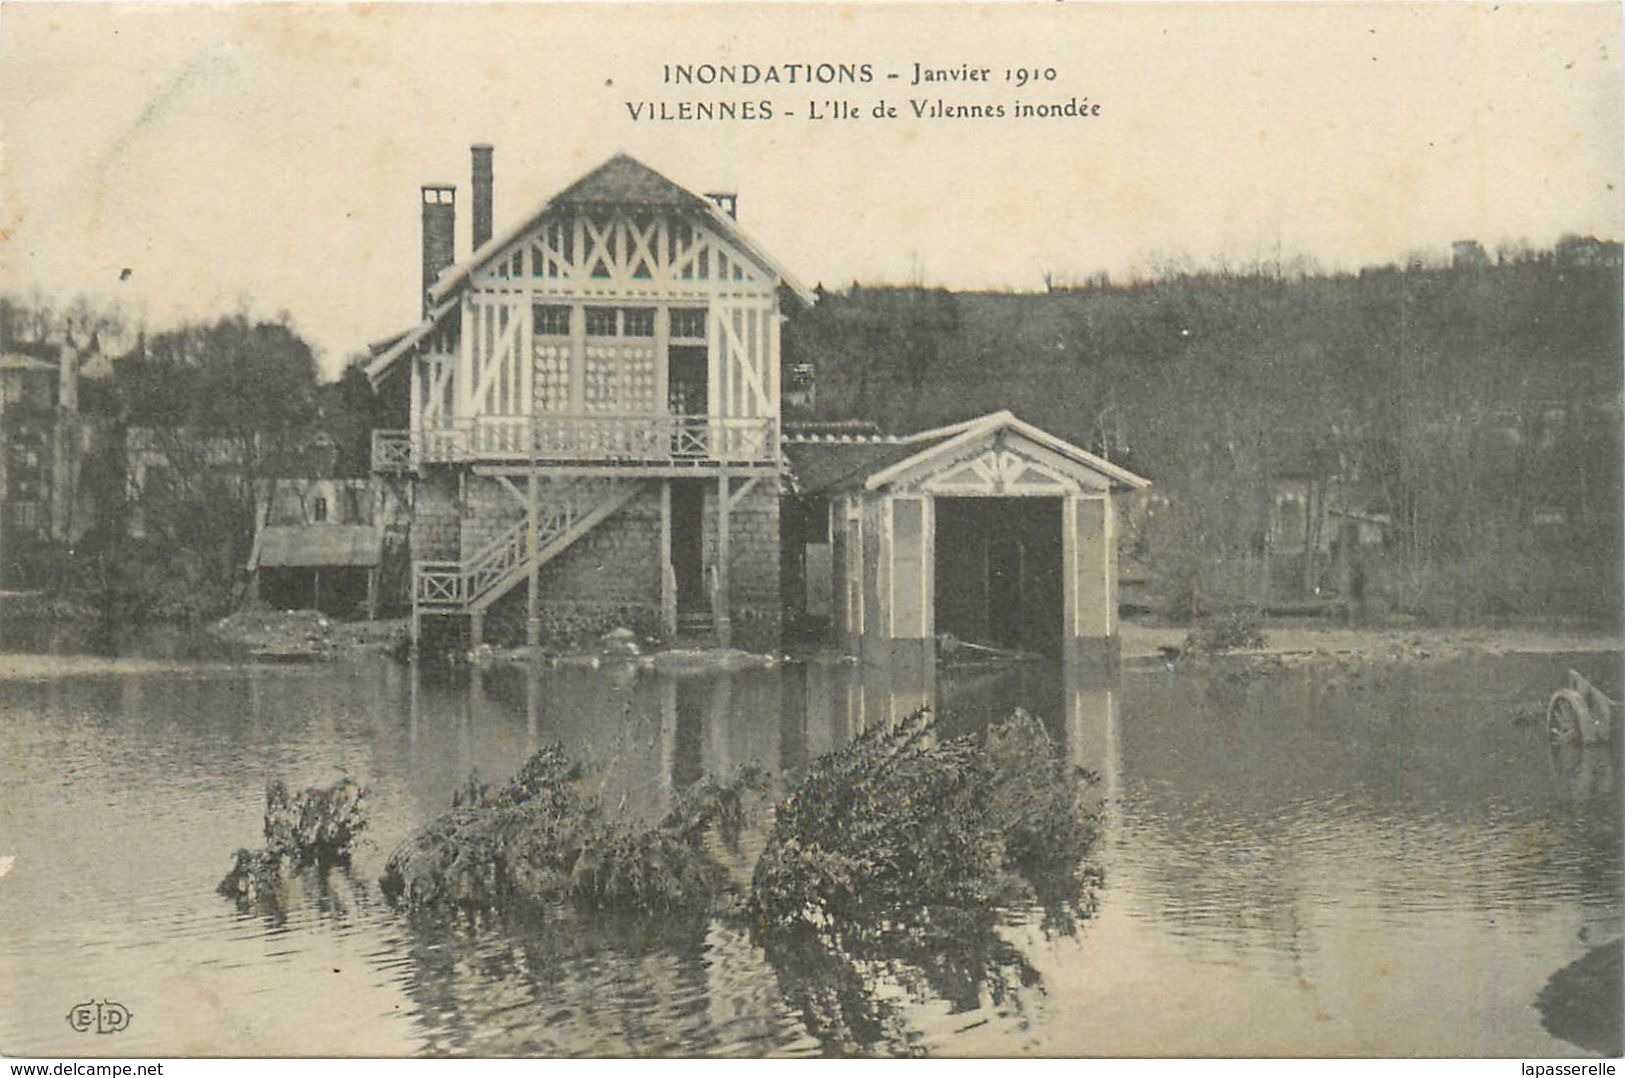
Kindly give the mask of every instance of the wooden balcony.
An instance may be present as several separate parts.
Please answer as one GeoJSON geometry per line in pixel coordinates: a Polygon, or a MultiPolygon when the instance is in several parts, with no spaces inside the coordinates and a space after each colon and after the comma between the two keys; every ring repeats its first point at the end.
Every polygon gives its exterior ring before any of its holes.
{"type": "Polygon", "coordinates": [[[594,415],[484,416],[410,431],[382,430],[373,431],[372,462],[374,472],[409,472],[430,464],[552,465],[590,470],[621,469],[649,474],[735,466],[750,470],[776,468],[780,457],[778,418],[724,418],[705,416],[594,415]]]}

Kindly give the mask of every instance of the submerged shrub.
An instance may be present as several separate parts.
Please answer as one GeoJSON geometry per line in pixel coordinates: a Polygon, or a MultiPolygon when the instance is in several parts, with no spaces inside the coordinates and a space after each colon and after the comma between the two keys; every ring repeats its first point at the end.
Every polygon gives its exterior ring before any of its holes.
{"type": "Polygon", "coordinates": [[[311,787],[291,796],[282,782],[274,781],[268,787],[264,831],[267,850],[291,858],[297,865],[347,863],[358,835],[367,825],[367,789],[346,775],[330,787],[311,787]]]}
{"type": "Polygon", "coordinates": [[[930,994],[969,1008],[985,997],[1004,1007],[1012,993],[1038,983],[1039,975],[998,929],[1013,909],[1033,902],[1043,908],[1045,931],[1069,933],[1089,910],[1097,877],[1083,861],[1097,838],[1097,821],[1083,799],[1090,778],[1061,759],[1040,721],[1021,710],[989,729],[984,738],[940,739],[930,712],[922,710],[896,725],[871,728],[839,751],[815,762],[797,788],[778,806],[764,852],[756,867],[748,908],[755,937],[778,975],[782,993],[829,1052],[843,1055],[874,1051],[916,1055],[918,1048],[885,981],[918,998],[930,994]]]}
{"type": "Polygon", "coordinates": [[[1187,652],[1211,654],[1240,649],[1255,649],[1264,647],[1266,642],[1261,615],[1255,611],[1242,610],[1216,616],[1201,621],[1188,632],[1183,649],[1187,652]]]}
{"type": "Polygon", "coordinates": [[[930,711],[922,709],[896,725],[870,728],[842,749],[815,762],[800,785],[776,810],[774,824],[753,879],[750,908],[759,927],[846,918],[914,916],[942,919],[1039,895],[1032,877],[1075,874],[1096,836],[1095,818],[1084,808],[1081,793],[1088,780],[1062,763],[1041,723],[1022,710],[989,729],[983,744],[970,737],[941,740],[930,711]]]}
{"type": "Polygon", "coordinates": [[[725,842],[736,838],[746,791],[762,788],[762,773],[747,768],[726,783],[708,777],[679,793],[669,813],[654,826],[639,826],[616,817],[579,787],[580,769],[556,744],[533,755],[510,782],[493,791],[473,777],[454,799],[454,808],[408,836],[389,858],[380,887],[391,904],[410,910],[436,909],[509,910],[565,901],[593,909],[667,910],[705,908],[725,886],[721,867],[705,848],[704,840],[714,826],[725,842]]]}
{"type": "Polygon", "coordinates": [[[289,869],[348,864],[357,837],[367,824],[367,789],[347,775],[329,787],[310,787],[292,796],[281,780],[271,782],[267,788],[263,832],[267,844],[258,852],[240,848],[234,853],[234,865],[217,887],[218,893],[254,904],[269,900],[289,869]]]}

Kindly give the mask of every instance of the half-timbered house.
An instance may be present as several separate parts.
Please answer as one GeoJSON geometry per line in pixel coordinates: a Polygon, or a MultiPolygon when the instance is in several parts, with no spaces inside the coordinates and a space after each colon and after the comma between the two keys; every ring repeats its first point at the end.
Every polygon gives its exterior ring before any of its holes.
{"type": "Polygon", "coordinates": [[[374,432],[374,469],[407,479],[413,488],[413,619],[415,639],[435,620],[468,624],[475,645],[488,635],[528,641],[587,635],[622,625],[646,634],[762,645],[777,641],[779,628],[780,306],[787,296],[812,296],[738,227],[733,195],[696,196],[628,156],[616,155],[501,233],[492,236],[491,150],[474,147],[473,254],[454,265],[455,187],[438,183],[422,187],[424,318],[378,349],[367,370],[376,388],[406,400],[407,429],[374,432]]]}

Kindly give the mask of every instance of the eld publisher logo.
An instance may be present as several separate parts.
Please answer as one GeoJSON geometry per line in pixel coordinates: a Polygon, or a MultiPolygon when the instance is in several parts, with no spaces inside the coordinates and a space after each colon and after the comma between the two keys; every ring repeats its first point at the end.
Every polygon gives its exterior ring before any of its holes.
{"type": "Polygon", "coordinates": [[[92,1001],[76,1005],[68,1012],[66,1019],[71,1028],[79,1033],[94,1032],[101,1034],[119,1033],[127,1028],[132,1016],[130,1011],[120,1003],[104,1000],[100,1002],[92,1001]]]}

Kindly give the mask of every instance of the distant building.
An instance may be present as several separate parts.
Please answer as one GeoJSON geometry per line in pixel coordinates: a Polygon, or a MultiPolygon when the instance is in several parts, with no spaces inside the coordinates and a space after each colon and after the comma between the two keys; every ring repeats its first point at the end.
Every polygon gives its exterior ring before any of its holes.
{"type": "Polygon", "coordinates": [[[44,546],[73,544],[89,527],[94,511],[78,482],[83,462],[95,431],[80,415],[78,404],[79,377],[84,355],[71,344],[15,345],[0,357],[0,587],[32,587],[38,585],[34,554],[44,546]]]}
{"type": "Polygon", "coordinates": [[[1452,243],[1452,267],[1456,269],[1476,269],[1488,266],[1490,261],[1488,254],[1477,240],[1463,240],[1452,243]]]}
{"type": "Polygon", "coordinates": [[[401,502],[398,485],[375,479],[298,478],[261,480],[256,487],[256,534],[247,565],[257,598],[275,608],[314,609],[342,616],[362,611],[373,618],[389,593],[385,573],[404,565],[408,507],[401,502]]]}
{"type": "Polygon", "coordinates": [[[1619,267],[1625,260],[1625,250],[1620,242],[1602,240],[1592,236],[1565,235],[1558,240],[1554,250],[1554,258],[1559,265],[1582,267],[1619,267]]]}

